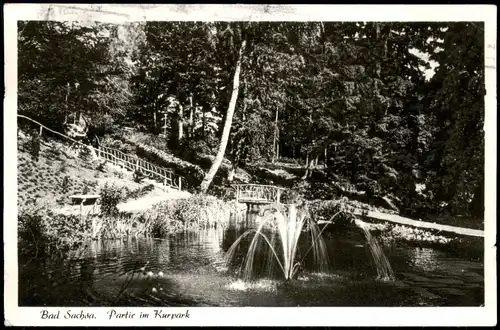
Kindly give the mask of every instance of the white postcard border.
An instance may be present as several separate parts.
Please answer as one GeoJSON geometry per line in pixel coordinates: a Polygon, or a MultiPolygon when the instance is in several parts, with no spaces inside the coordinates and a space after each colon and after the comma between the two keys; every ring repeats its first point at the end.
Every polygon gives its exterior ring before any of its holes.
{"type": "Polygon", "coordinates": [[[65,326],[121,326],[125,325],[152,326],[198,325],[311,326],[381,326],[401,326],[405,325],[422,326],[438,325],[463,326],[495,325],[497,321],[496,270],[496,94],[496,29],[497,15],[496,6],[474,5],[260,5],[62,5],[37,4],[8,4],[4,6],[5,68],[4,133],[4,285],[5,324],[20,326],[44,325],[65,326]],[[168,308],[169,313],[184,313],[189,310],[189,318],[167,320],[149,319],[108,319],[107,312],[113,309],[120,313],[130,312],[139,315],[140,311],[152,314],[155,308],[40,308],[18,306],[17,279],[17,161],[16,135],[17,91],[17,20],[92,20],[116,22],[151,20],[208,21],[226,20],[287,21],[483,21],[485,30],[485,76],[487,88],[485,122],[485,256],[485,307],[389,307],[352,307],[262,308],[252,307],[238,308],[228,307],[218,308],[204,307],[168,308]],[[75,312],[93,313],[97,318],[83,320],[63,318],[68,310],[75,312]],[[42,320],[40,314],[43,309],[51,311],[61,310],[61,320],[42,320]]]}

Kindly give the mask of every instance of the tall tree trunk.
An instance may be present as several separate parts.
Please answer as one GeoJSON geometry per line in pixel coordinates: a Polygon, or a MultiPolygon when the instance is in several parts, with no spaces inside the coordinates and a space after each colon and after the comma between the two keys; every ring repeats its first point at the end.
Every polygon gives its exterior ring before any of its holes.
{"type": "Polygon", "coordinates": [[[203,106],[202,111],[202,135],[203,141],[207,142],[206,141],[206,131],[205,133],[206,127],[206,118],[205,114],[206,108],[207,107],[203,106]]]}
{"type": "MultiPolygon", "coordinates": [[[[234,179],[235,173],[237,169],[242,156],[242,151],[244,147],[245,139],[241,140],[241,138],[235,141],[235,145],[231,144],[231,147],[234,148],[232,152],[231,153],[233,156],[231,167],[229,171],[227,177],[227,181],[231,183],[234,179]]],[[[242,115],[243,123],[246,119],[245,115],[248,103],[247,100],[244,100],[242,115]]],[[[246,90],[246,81],[244,81],[245,88],[246,90]]]]}
{"type": "Polygon", "coordinates": [[[179,113],[178,130],[179,130],[178,135],[178,140],[180,143],[183,138],[183,107],[180,103],[179,106],[179,113]]]}
{"type": "Polygon", "coordinates": [[[243,40],[239,51],[239,54],[235,70],[233,82],[233,88],[231,97],[227,112],[226,121],[224,127],[218,152],[215,158],[209,171],[206,175],[200,186],[200,191],[205,194],[210,185],[222,162],[225,152],[228,141],[230,131],[232,123],[233,116],[237,101],[239,89],[239,80],[240,76],[241,66],[243,55],[246,45],[246,40],[243,40]]]}
{"type": "MultiPolygon", "coordinates": [[[[314,159],[311,155],[310,160],[310,161],[308,160],[306,163],[306,170],[304,176],[300,179],[304,180],[310,177],[311,177],[312,173],[312,169],[314,165],[315,157],[314,159]]],[[[307,155],[309,156],[309,154],[307,155]]],[[[307,158],[309,159],[309,157],[307,158]]]]}
{"type": "Polygon", "coordinates": [[[237,165],[233,164],[230,169],[228,173],[228,174],[227,178],[228,182],[232,182],[234,179],[235,174],[236,170],[236,166],[237,165]]]}
{"type": "Polygon", "coordinates": [[[195,108],[193,105],[193,95],[192,92],[189,98],[190,106],[189,125],[189,131],[188,133],[190,138],[194,137],[193,136],[194,130],[194,122],[195,108]]]}
{"type": "Polygon", "coordinates": [[[279,157],[278,135],[278,108],[276,108],[275,125],[275,130],[273,140],[273,152],[272,163],[274,163],[279,157]]]}

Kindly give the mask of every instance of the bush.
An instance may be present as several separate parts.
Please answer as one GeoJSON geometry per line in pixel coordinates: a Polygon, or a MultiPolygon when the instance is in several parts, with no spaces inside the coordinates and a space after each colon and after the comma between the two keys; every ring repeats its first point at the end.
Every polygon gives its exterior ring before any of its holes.
{"type": "Polygon", "coordinates": [[[144,186],[131,191],[127,187],[123,188],[125,189],[125,195],[124,200],[135,199],[147,195],[147,194],[155,189],[155,187],[152,183],[148,185],[144,186]]]}
{"type": "Polygon", "coordinates": [[[64,194],[68,193],[69,189],[70,189],[72,184],[71,185],[71,180],[69,176],[67,175],[65,176],[64,176],[62,180],[61,187],[63,194],[64,194]]]}
{"type": "Polygon", "coordinates": [[[78,154],[79,158],[85,162],[90,162],[92,159],[92,153],[91,149],[87,147],[79,146],[79,152],[78,154]]]}
{"type": "Polygon", "coordinates": [[[212,184],[207,193],[209,195],[214,196],[224,201],[230,201],[235,199],[236,191],[235,193],[235,188],[231,186],[219,186],[212,184]]]}
{"type": "Polygon", "coordinates": [[[52,213],[48,207],[44,206],[33,205],[19,208],[18,225],[18,246],[20,255],[32,258],[43,257],[47,255],[54,256],[62,256],[70,250],[82,245],[89,237],[90,229],[90,220],[86,217],[81,217],[73,215],[68,216],[52,213]]]}
{"type": "Polygon", "coordinates": [[[336,224],[350,224],[354,219],[352,212],[353,207],[349,205],[349,201],[347,198],[343,198],[339,200],[330,200],[326,201],[322,200],[306,201],[306,206],[314,220],[318,221],[319,220],[327,221],[331,219],[334,215],[338,213],[338,215],[333,219],[336,224]]]}
{"type": "Polygon", "coordinates": [[[96,170],[100,172],[104,172],[105,166],[107,162],[106,161],[103,161],[99,162],[99,163],[96,168],[96,170]]]}
{"type": "Polygon", "coordinates": [[[293,187],[295,191],[302,196],[305,200],[313,200],[317,199],[330,200],[338,197],[339,193],[338,188],[331,184],[332,183],[317,181],[310,182],[308,181],[301,181],[293,187]]]}
{"type": "Polygon", "coordinates": [[[169,168],[175,168],[175,172],[180,175],[184,177],[187,181],[189,187],[197,187],[203,179],[205,174],[203,170],[198,166],[192,164],[171,155],[165,152],[144,144],[136,143],[138,156],[139,156],[158,165],[163,166],[169,168]]]}
{"type": "Polygon", "coordinates": [[[108,217],[112,217],[117,216],[119,212],[117,206],[121,199],[122,193],[121,189],[113,185],[109,185],[106,183],[102,189],[100,193],[101,199],[101,211],[104,216],[108,217]]]}
{"type": "Polygon", "coordinates": [[[133,181],[137,183],[142,183],[145,178],[145,176],[141,171],[137,170],[135,170],[133,176],[133,181]]]}
{"type": "Polygon", "coordinates": [[[156,237],[163,237],[169,233],[184,230],[207,228],[218,226],[225,226],[229,223],[230,215],[235,210],[236,205],[222,201],[212,196],[200,195],[195,195],[188,198],[176,199],[166,201],[158,204],[144,214],[144,218],[151,224],[151,233],[156,237]]]}
{"type": "Polygon", "coordinates": [[[35,133],[32,133],[30,138],[28,142],[29,146],[28,148],[31,156],[32,156],[35,161],[38,161],[41,147],[41,140],[39,135],[35,133]]]}
{"type": "Polygon", "coordinates": [[[280,202],[284,204],[294,204],[301,203],[304,199],[302,195],[296,190],[290,188],[286,188],[282,193],[280,198],[280,202]]]}

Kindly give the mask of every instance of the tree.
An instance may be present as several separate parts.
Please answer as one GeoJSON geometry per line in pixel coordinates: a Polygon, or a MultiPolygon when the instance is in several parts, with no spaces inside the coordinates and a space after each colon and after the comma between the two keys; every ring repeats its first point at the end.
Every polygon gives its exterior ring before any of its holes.
{"type": "Polygon", "coordinates": [[[117,36],[119,26],[102,23],[91,23],[39,21],[19,22],[18,46],[19,74],[19,112],[29,116],[60,131],[70,115],[78,118],[80,113],[89,119],[92,126],[99,126],[108,118],[118,118],[124,115],[124,110],[131,101],[131,94],[129,86],[129,75],[133,69],[127,62],[128,52],[123,43],[119,44],[117,36]]]}
{"type": "Polygon", "coordinates": [[[226,117],[223,131],[219,147],[219,149],[210,169],[203,180],[200,186],[200,192],[206,193],[209,187],[223,160],[227,145],[231,128],[233,116],[236,105],[238,98],[241,66],[246,46],[246,39],[242,39],[233,79],[233,87],[232,92],[231,99],[229,103],[226,117]]]}
{"type": "Polygon", "coordinates": [[[483,216],[484,208],[484,197],[482,192],[484,185],[484,97],[485,93],[484,76],[484,31],[479,23],[459,22],[461,23],[449,23],[439,29],[432,45],[434,51],[430,56],[440,64],[427,87],[428,94],[424,101],[427,108],[426,114],[434,127],[431,145],[424,155],[425,169],[429,172],[426,189],[433,195],[435,204],[442,204],[442,208],[455,214],[483,216]]]}

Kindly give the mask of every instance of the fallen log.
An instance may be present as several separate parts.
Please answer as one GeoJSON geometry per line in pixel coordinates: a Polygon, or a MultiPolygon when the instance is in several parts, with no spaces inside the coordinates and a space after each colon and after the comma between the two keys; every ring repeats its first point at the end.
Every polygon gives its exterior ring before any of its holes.
{"type": "MultiPolygon", "coordinates": [[[[363,216],[368,218],[380,220],[395,223],[421,228],[425,228],[440,231],[453,233],[466,236],[484,237],[484,231],[467,228],[445,225],[415,220],[407,218],[394,214],[388,214],[380,212],[370,211],[358,209],[355,209],[350,212],[355,215],[363,216]]],[[[326,221],[318,221],[319,224],[328,222],[326,221]]]]}

